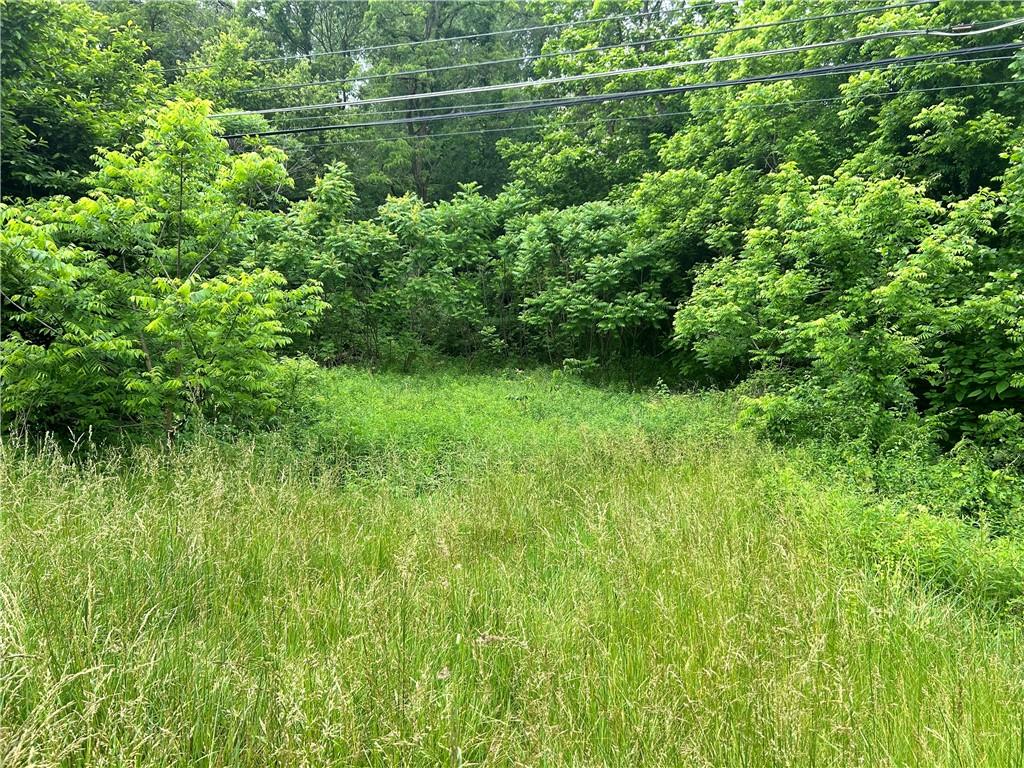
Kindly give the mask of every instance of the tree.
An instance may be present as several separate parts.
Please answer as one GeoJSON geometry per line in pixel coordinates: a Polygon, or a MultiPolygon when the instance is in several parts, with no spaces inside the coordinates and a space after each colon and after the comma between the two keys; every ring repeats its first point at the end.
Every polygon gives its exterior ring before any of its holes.
{"type": "Polygon", "coordinates": [[[160,425],[170,434],[192,410],[233,421],[266,418],[279,404],[275,377],[277,353],[297,336],[308,332],[325,307],[315,282],[288,289],[284,276],[263,267],[242,268],[242,261],[257,262],[270,246],[262,237],[268,207],[277,204],[287,177],[274,150],[229,157],[226,142],[216,137],[206,102],[172,103],[151,119],[135,152],[101,152],[89,196],[76,201],[55,198],[6,211],[3,231],[4,413],[17,424],[38,428],[111,429],[131,424],[160,425]]]}
{"type": "Polygon", "coordinates": [[[2,184],[5,197],[23,197],[56,192],[72,193],[83,190],[82,178],[97,147],[123,143],[137,137],[142,126],[144,110],[158,102],[162,80],[158,64],[146,61],[146,47],[136,26],[114,27],[106,18],[83,3],[52,0],[5,1],[0,6],[4,30],[0,47],[2,54],[2,87],[4,95],[0,117],[0,131],[3,135],[2,184]]]}

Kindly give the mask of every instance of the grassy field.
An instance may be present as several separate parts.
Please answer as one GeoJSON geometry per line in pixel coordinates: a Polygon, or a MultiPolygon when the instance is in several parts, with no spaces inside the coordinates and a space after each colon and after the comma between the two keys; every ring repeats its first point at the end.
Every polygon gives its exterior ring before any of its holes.
{"type": "Polygon", "coordinates": [[[343,369],[326,375],[300,427],[254,438],[193,437],[168,450],[138,448],[116,455],[4,449],[0,530],[0,764],[8,768],[51,765],[134,766],[556,765],[561,766],[1019,766],[1024,762],[1024,638],[1019,621],[988,610],[983,601],[924,588],[904,568],[874,565],[856,531],[866,502],[844,487],[806,479],[787,458],[730,429],[734,404],[726,397],[620,395],[541,374],[392,376],[343,369]]]}

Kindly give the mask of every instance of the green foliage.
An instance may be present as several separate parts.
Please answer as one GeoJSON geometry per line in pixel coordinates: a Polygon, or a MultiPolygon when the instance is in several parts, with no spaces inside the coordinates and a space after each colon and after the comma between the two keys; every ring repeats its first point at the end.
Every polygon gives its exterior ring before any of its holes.
{"type": "Polygon", "coordinates": [[[258,30],[245,27],[236,22],[221,27],[217,35],[206,41],[192,56],[174,84],[174,89],[180,99],[206,99],[221,107],[257,107],[258,103],[243,99],[239,92],[257,82],[264,81],[269,73],[269,67],[252,61],[273,55],[274,50],[266,44],[258,30]]]}
{"type": "Polygon", "coordinates": [[[310,339],[308,350],[322,361],[335,362],[345,359],[378,358],[389,327],[386,322],[391,315],[391,292],[385,289],[383,270],[398,255],[396,239],[378,222],[353,222],[348,218],[357,201],[351,175],[343,163],[330,166],[315,180],[309,199],[293,205],[284,218],[277,220],[276,244],[271,253],[271,263],[296,286],[312,279],[321,284],[331,310],[317,327],[315,337],[310,339]]]}
{"type": "Polygon", "coordinates": [[[596,202],[577,207],[531,215],[511,224],[506,243],[511,275],[521,302],[520,320],[531,337],[527,344],[554,362],[571,357],[607,357],[634,349],[636,338],[647,329],[657,326],[667,317],[668,307],[660,293],[660,284],[669,271],[669,264],[654,257],[650,248],[629,243],[629,225],[635,213],[628,207],[596,202]]]}
{"type": "Polygon", "coordinates": [[[156,102],[161,82],[159,65],[144,60],[148,49],[138,28],[130,24],[119,28],[84,3],[55,0],[4,0],[0,5],[4,31],[0,52],[3,82],[3,102],[0,108],[0,132],[3,136],[2,181],[4,197],[76,192],[82,189],[81,177],[90,167],[90,157],[98,146],[116,145],[138,134],[144,109],[156,102]]]}
{"type": "Polygon", "coordinates": [[[897,179],[870,181],[846,175],[813,183],[791,167],[769,178],[754,228],[747,232],[741,253],[717,261],[698,275],[692,297],[676,314],[675,332],[686,368],[706,370],[727,381],[756,372],[758,385],[776,393],[763,399],[764,415],[812,433],[855,436],[864,432],[881,441],[891,420],[922,412],[934,419],[934,427],[953,437],[971,427],[976,416],[1021,400],[1020,377],[1024,363],[1019,337],[1022,292],[1012,248],[1001,248],[994,225],[1002,201],[986,191],[947,207],[926,196],[921,188],[897,179]]]}
{"type": "Polygon", "coordinates": [[[145,422],[180,411],[183,392],[186,403],[213,417],[231,420],[261,419],[272,415],[279,405],[275,376],[276,353],[290,343],[294,334],[305,334],[323,307],[318,286],[310,284],[290,291],[285,289],[286,281],[280,274],[264,269],[260,271],[231,273],[192,283],[155,278],[151,295],[132,296],[134,303],[146,311],[139,342],[145,357],[145,369],[128,371],[124,380],[128,409],[145,422]]]}
{"type": "Polygon", "coordinates": [[[1024,130],[1014,140],[1006,155],[1011,162],[1005,176],[1002,190],[1006,201],[1006,206],[1005,210],[1009,232],[1018,238],[1018,242],[1024,238],[1024,130]]]}
{"type": "Polygon", "coordinates": [[[380,209],[380,222],[394,235],[401,256],[387,267],[384,282],[395,289],[395,305],[409,333],[445,352],[473,355],[493,346],[498,320],[495,314],[501,289],[495,241],[499,233],[499,203],[483,198],[475,187],[466,187],[450,201],[427,207],[417,198],[409,196],[388,201],[380,209]]]}
{"type": "Polygon", "coordinates": [[[74,203],[60,197],[5,211],[3,232],[4,410],[9,425],[41,429],[162,425],[170,433],[191,409],[218,419],[245,421],[269,416],[279,404],[275,370],[277,354],[297,335],[305,335],[325,306],[315,282],[287,290],[284,276],[258,266],[263,216],[258,207],[276,203],[288,177],[272,151],[228,157],[226,144],[213,133],[207,105],[197,102],[172,104],[152,118],[135,152],[101,152],[90,195],[74,203]]]}
{"type": "Polygon", "coordinates": [[[159,62],[162,67],[172,68],[189,59],[211,34],[215,32],[225,6],[218,0],[162,0],[156,3],[140,2],[133,0],[89,0],[91,5],[110,17],[111,21],[118,26],[133,25],[142,32],[151,56],[159,62]]]}
{"type": "Polygon", "coordinates": [[[660,288],[671,267],[651,246],[630,244],[634,213],[631,207],[596,203],[562,211],[526,212],[514,194],[487,200],[472,186],[447,201],[429,206],[413,195],[388,199],[372,222],[351,222],[346,219],[354,201],[346,170],[337,166],[316,182],[311,199],[293,207],[275,262],[295,282],[311,278],[324,284],[333,312],[320,328],[314,347],[322,359],[378,358],[411,352],[410,344],[422,344],[449,355],[492,357],[509,349],[555,361],[578,356],[607,359],[631,355],[641,337],[667,320],[669,308],[660,288]]]}
{"type": "Polygon", "coordinates": [[[97,254],[73,245],[58,246],[51,233],[55,226],[37,221],[30,211],[5,210],[0,245],[3,276],[3,412],[8,426],[42,425],[55,427],[59,424],[112,425],[128,415],[121,374],[136,364],[142,355],[132,337],[132,320],[129,304],[134,282],[132,276],[118,271],[97,254]]]}

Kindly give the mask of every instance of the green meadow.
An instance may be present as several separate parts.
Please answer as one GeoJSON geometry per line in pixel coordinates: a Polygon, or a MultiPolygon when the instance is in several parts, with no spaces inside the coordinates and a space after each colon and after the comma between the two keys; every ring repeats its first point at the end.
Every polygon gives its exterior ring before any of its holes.
{"type": "Polygon", "coordinates": [[[996,610],[982,587],[947,590],[891,544],[910,519],[883,516],[876,499],[849,482],[816,470],[805,454],[775,450],[732,428],[736,406],[731,396],[614,392],[541,371],[484,375],[443,371],[412,376],[339,369],[320,374],[293,426],[255,436],[224,435],[211,425],[168,446],[110,449],[3,446],[0,532],[0,752],[9,766],[346,766],[350,765],[885,766],[1015,766],[1024,759],[1024,634],[1012,610],[996,610]]]}

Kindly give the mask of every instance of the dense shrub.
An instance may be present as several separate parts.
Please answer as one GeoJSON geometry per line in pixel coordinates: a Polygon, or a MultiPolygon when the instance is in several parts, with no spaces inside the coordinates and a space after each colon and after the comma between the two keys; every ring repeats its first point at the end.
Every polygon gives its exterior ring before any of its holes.
{"type": "Polygon", "coordinates": [[[635,214],[631,208],[603,202],[529,215],[514,222],[505,241],[511,279],[520,309],[519,316],[528,349],[556,364],[567,358],[604,359],[634,351],[641,333],[659,326],[668,315],[668,306],[661,293],[661,284],[669,272],[669,263],[657,257],[645,242],[630,242],[631,223],[635,214]]]}
{"type": "Polygon", "coordinates": [[[753,375],[756,387],[769,393],[755,401],[760,413],[774,429],[851,438],[867,433],[877,445],[895,421],[921,413],[947,442],[976,431],[980,416],[1020,405],[1024,391],[1019,385],[1024,362],[1019,332],[1024,298],[1014,249],[997,231],[1005,206],[1004,198],[984,190],[949,206],[929,198],[921,187],[899,179],[868,180],[844,175],[814,182],[790,167],[773,175],[759,204],[756,226],[747,231],[742,251],[711,264],[698,275],[692,296],[676,313],[675,334],[685,368],[708,370],[727,381],[753,375]]]}
{"type": "Polygon", "coordinates": [[[226,144],[214,135],[206,106],[199,102],[173,104],[154,117],[135,152],[101,152],[89,195],[75,202],[59,197],[3,211],[3,411],[7,427],[99,429],[158,424],[170,433],[191,408],[214,418],[247,421],[270,415],[277,405],[275,366],[279,351],[305,332],[325,307],[315,282],[288,289],[282,275],[260,266],[259,206],[273,205],[288,176],[273,153],[229,156],[226,144]]]}

